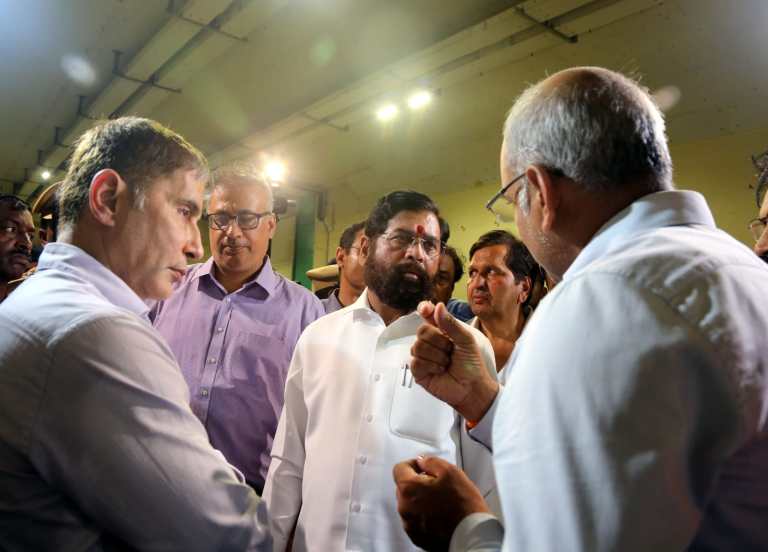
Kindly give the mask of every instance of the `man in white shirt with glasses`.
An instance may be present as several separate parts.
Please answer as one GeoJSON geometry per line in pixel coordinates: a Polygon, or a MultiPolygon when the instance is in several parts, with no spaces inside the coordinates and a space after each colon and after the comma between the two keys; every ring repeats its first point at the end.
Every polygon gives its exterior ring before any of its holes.
{"type": "MultiPolygon", "coordinates": [[[[416,550],[406,536],[397,513],[391,470],[396,462],[415,455],[437,456],[464,469],[486,496],[494,488],[489,452],[468,437],[462,421],[449,406],[431,396],[414,382],[409,366],[411,350],[421,319],[414,311],[419,301],[429,298],[442,249],[438,209],[429,197],[416,192],[398,191],[381,198],[368,218],[360,247],[367,287],[356,302],[311,324],[300,337],[290,366],[285,393],[285,406],[279,422],[263,499],[267,502],[276,552],[285,550],[294,528],[293,551],[341,552],[347,550],[416,550]]],[[[480,350],[490,379],[495,377],[493,352],[486,338],[478,331],[465,326],[480,350]]]]}
{"type": "Polygon", "coordinates": [[[438,458],[416,459],[396,466],[400,511],[410,535],[425,549],[449,548],[454,551],[643,551],[768,550],[768,348],[765,337],[768,333],[768,268],[746,247],[718,229],[704,198],[696,192],[675,190],[662,115],[647,91],[625,76],[602,68],[583,67],[561,71],[524,91],[511,110],[505,123],[500,165],[504,191],[488,208],[513,214],[521,238],[546,271],[560,281],[535,312],[512,356],[503,387],[487,376],[473,342],[442,307],[423,303],[418,310],[430,322],[420,328],[411,366],[416,381],[474,423],[471,435],[493,450],[495,476],[504,515],[502,527],[463,473],[438,458]]]}

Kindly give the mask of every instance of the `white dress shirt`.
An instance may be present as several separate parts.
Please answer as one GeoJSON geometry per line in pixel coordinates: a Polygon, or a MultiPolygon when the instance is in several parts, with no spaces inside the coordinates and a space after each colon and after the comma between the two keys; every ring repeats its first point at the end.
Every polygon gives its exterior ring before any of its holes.
{"type": "Polygon", "coordinates": [[[504,514],[505,533],[489,515],[476,514],[465,519],[454,533],[451,551],[593,551],[768,550],[768,436],[765,423],[768,410],[768,267],[750,250],[716,228],[704,198],[693,192],[669,191],[644,196],[611,219],[586,246],[553,291],[542,302],[526,328],[506,371],[506,386],[472,435],[488,444],[491,426],[495,471],[504,514]]]}
{"type": "Polygon", "coordinates": [[[204,429],[189,407],[189,391],[169,348],[146,320],[147,307],[123,281],[78,247],[61,243],[48,244],[40,258],[37,271],[0,306],[0,457],[0,548],[5,551],[59,550],[76,551],[125,550],[204,551],[271,550],[266,525],[264,505],[247,485],[238,481],[231,466],[210,446],[204,429]]]}
{"type": "MultiPolygon", "coordinates": [[[[414,382],[409,366],[411,346],[422,320],[415,312],[397,319],[388,326],[370,307],[366,290],[355,303],[313,322],[301,336],[294,353],[286,385],[285,406],[279,423],[263,498],[267,502],[276,552],[283,552],[289,535],[296,524],[293,550],[325,552],[352,551],[416,551],[405,533],[397,511],[392,469],[395,463],[421,455],[439,456],[465,469],[485,494],[494,489],[490,452],[467,435],[462,422],[450,407],[431,396],[414,382]]],[[[496,377],[491,345],[480,332],[473,330],[490,372],[496,377]]]]}

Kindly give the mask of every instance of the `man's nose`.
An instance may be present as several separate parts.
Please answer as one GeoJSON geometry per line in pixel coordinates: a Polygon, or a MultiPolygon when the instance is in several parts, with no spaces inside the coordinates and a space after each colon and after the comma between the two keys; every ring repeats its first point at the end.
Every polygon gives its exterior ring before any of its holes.
{"type": "Polygon", "coordinates": [[[768,251],[768,228],[767,226],[755,244],[754,249],[755,253],[759,256],[764,258],[764,257],[768,251]]]}
{"type": "Polygon", "coordinates": [[[423,244],[423,240],[419,238],[415,238],[407,248],[406,251],[406,256],[422,263],[426,257],[423,244]]]}
{"type": "Polygon", "coordinates": [[[22,248],[30,252],[32,248],[33,240],[33,235],[25,232],[17,236],[17,240],[16,238],[17,246],[22,248]]]}
{"type": "Polygon", "coordinates": [[[237,237],[242,235],[242,230],[237,222],[237,219],[232,219],[224,231],[226,236],[229,238],[237,237]]]}
{"type": "Polygon", "coordinates": [[[192,224],[193,228],[191,232],[190,238],[185,245],[184,253],[187,258],[191,260],[195,260],[202,259],[204,252],[201,239],[201,235],[197,224],[192,224]]]}

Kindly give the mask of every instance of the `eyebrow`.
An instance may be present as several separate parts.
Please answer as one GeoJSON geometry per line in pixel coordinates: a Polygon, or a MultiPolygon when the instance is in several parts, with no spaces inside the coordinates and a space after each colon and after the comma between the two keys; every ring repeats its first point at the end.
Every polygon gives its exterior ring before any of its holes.
{"type": "Polygon", "coordinates": [[[201,213],[201,208],[198,203],[190,199],[180,198],[177,200],[181,204],[189,208],[193,216],[199,217],[201,213]]]}
{"type": "MultiPolygon", "coordinates": [[[[417,236],[417,233],[406,229],[395,229],[391,231],[392,234],[401,233],[406,234],[413,237],[417,236]]],[[[436,236],[426,233],[424,233],[420,236],[434,240],[439,241],[439,240],[436,236]]]]}

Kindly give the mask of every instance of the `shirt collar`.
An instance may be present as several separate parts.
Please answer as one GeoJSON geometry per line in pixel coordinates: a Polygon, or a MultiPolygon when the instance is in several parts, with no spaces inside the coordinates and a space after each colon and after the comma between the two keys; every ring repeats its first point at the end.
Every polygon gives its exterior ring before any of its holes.
{"type": "Polygon", "coordinates": [[[703,196],[696,192],[675,190],[658,192],[646,195],[636,200],[626,208],[615,215],[603,225],[579,254],[564,275],[563,280],[573,278],[590,264],[614,250],[625,246],[626,242],[639,234],[662,227],[682,225],[700,225],[715,229],[715,221],[703,196]]]}
{"type": "Polygon", "coordinates": [[[75,245],[59,242],[54,242],[46,245],[39,259],[37,267],[37,272],[53,269],[73,274],[93,285],[104,298],[114,305],[128,310],[139,316],[146,318],[149,308],[135,292],[120,278],[105,266],[90,255],[75,245]]]}
{"type": "MultiPolygon", "coordinates": [[[[271,265],[270,256],[265,256],[263,264],[256,278],[250,280],[243,285],[241,289],[246,290],[254,285],[257,285],[266,291],[268,295],[272,294],[276,288],[279,280],[271,265]]],[[[218,286],[221,287],[215,277],[213,267],[214,261],[212,255],[206,262],[202,264],[192,279],[197,279],[206,276],[218,286]]]]}
{"type": "MultiPolygon", "coordinates": [[[[345,308],[349,311],[353,312],[355,317],[366,316],[370,318],[374,318],[380,320],[383,325],[383,320],[379,314],[373,310],[368,300],[368,288],[366,287],[356,301],[347,307],[345,308]]],[[[393,322],[389,327],[398,326],[402,324],[410,324],[410,320],[415,318],[417,321],[417,327],[420,323],[421,317],[415,309],[414,311],[400,317],[393,322]]]]}

